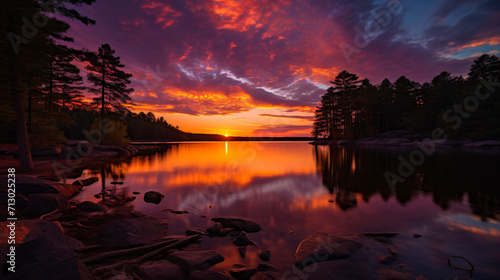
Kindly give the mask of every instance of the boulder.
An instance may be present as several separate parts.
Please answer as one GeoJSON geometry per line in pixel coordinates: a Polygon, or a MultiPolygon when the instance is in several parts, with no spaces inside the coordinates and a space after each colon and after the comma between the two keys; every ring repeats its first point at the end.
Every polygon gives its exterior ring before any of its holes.
{"type": "Polygon", "coordinates": [[[243,246],[252,245],[256,246],[256,243],[249,239],[248,234],[247,236],[246,232],[242,231],[239,235],[233,242],[236,246],[243,246]]]}
{"type": "Polygon", "coordinates": [[[164,236],[165,228],[164,223],[161,223],[157,218],[147,216],[130,219],[126,219],[114,221],[106,224],[101,227],[101,243],[104,247],[113,248],[124,248],[134,246],[147,244],[156,241],[164,236]]]}
{"type": "Polygon", "coordinates": [[[220,233],[223,228],[222,224],[218,223],[215,223],[215,224],[211,226],[208,229],[207,227],[207,231],[210,235],[211,234],[215,235],[220,233]]]}
{"type": "Polygon", "coordinates": [[[176,251],[168,255],[167,259],[174,263],[181,265],[186,271],[205,270],[210,267],[225,260],[224,257],[218,252],[214,250],[208,250],[206,251],[176,251]]]}
{"type": "Polygon", "coordinates": [[[104,205],[100,204],[89,201],[84,201],[76,206],[79,211],[84,212],[97,212],[104,211],[108,208],[104,205]]]}
{"type": "Polygon", "coordinates": [[[67,198],[59,194],[49,193],[42,193],[38,194],[32,194],[25,196],[27,203],[18,204],[19,206],[18,210],[23,216],[27,216],[38,217],[44,214],[57,210],[66,213],[70,211],[70,206],[67,198]]]}
{"type": "Polygon", "coordinates": [[[198,270],[191,272],[191,274],[185,279],[188,280],[231,280],[232,278],[224,274],[219,273],[215,272],[210,272],[198,270]]]}
{"type": "Polygon", "coordinates": [[[231,276],[235,279],[240,280],[248,280],[250,279],[258,272],[257,269],[242,268],[240,269],[233,269],[229,271],[231,276]]]}
{"type": "Polygon", "coordinates": [[[75,250],[85,246],[77,240],[63,234],[60,227],[54,223],[40,220],[33,221],[18,221],[17,226],[23,226],[24,230],[28,227],[29,231],[25,236],[21,243],[16,250],[16,272],[4,275],[0,278],[5,279],[63,279],[67,280],[74,279],[94,279],[94,278],[83,263],[77,257],[75,250]]]}
{"type": "Polygon", "coordinates": [[[165,279],[178,280],[183,280],[186,276],[186,275],[181,266],[173,263],[167,260],[162,260],[160,261],[148,262],[140,265],[137,270],[142,279],[147,280],[165,279]]]}
{"type": "Polygon", "coordinates": [[[337,236],[327,233],[320,232],[313,234],[301,242],[298,247],[295,254],[295,266],[301,269],[313,263],[331,260],[345,259],[349,257],[362,247],[362,239],[358,236],[353,236],[347,237],[337,236]]]}
{"type": "Polygon", "coordinates": [[[256,222],[245,218],[233,217],[219,217],[217,218],[213,218],[211,219],[212,221],[220,223],[225,228],[233,228],[242,231],[249,232],[249,233],[253,232],[257,232],[261,230],[262,226],[256,222]]]}
{"type": "Polygon", "coordinates": [[[271,256],[271,252],[269,248],[262,248],[261,250],[260,248],[259,255],[260,259],[262,259],[264,261],[269,261],[271,256]]]}
{"type": "Polygon", "coordinates": [[[162,200],[164,197],[165,196],[159,193],[160,192],[153,191],[149,191],[144,194],[144,201],[148,203],[150,203],[159,204],[162,200]]]}

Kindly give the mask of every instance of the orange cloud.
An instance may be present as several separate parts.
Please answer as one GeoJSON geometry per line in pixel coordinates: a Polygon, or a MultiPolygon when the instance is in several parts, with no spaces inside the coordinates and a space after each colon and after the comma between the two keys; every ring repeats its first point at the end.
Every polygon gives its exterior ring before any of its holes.
{"type": "MultiPolygon", "coordinates": [[[[496,45],[500,44],[500,36],[494,36],[494,37],[482,39],[475,40],[470,43],[464,45],[456,46],[451,48],[450,51],[457,51],[462,50],[466,48],[470,48],[475,47],[482,45],[496,45]]],[[[449,44],[454,45],[454,41],[449,44]]]]}
{"type": "Polygon", "coordinates": [[[175,10],[168,5],[161,2],[151,1],[144,4],[140,6],[146,13],[154,15],[156,18],[155,22],[162,24],[162,28],[164,29],[169,26],[175,23],[175,18],[179,17],[183,14],[175,10]]]}

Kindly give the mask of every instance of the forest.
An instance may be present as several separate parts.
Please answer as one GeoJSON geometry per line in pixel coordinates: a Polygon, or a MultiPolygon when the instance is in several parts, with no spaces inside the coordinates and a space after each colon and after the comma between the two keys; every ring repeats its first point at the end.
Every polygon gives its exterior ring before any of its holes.
{"type": "Polygon", "coordinates": [[[333,86],[327,89],[315,111],[315,120],[311,135],[317,138],[342,139],[375,136],[388,131],[397,130],[406,130],[427,135],[435,128],[442,128],[448,137],[458,139],[500,139],[500,62],[497,56],[484,54],[474,61],[466,78],[459,76],[453,76],[448,72],[442,72],[430,81],[422,84],[411,80],[404,76],[400,77],[393,83],[387,79],[383,80],[380,85],[372,85],[368,79],[361,79],[355,74],[344,71],[340,72],[332,82],[333,86]]]}

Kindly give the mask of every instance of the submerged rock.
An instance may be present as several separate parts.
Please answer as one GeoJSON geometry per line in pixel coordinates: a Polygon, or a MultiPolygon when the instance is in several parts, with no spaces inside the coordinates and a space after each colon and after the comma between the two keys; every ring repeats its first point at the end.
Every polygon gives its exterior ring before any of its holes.
{"type": "Polygon", "coordinates": [[[244,258],[245,258],[246,254],[246,246],[241,246],[243,247],[238,247],[238,251],[241,257],[244,258]]]}
{"type": "Polygon", "coordinates": [[[137,270],[141,277],[145,280],[167,279],[176,280],[183,280],[186,276],[181,266],[173,263],[167,260],[162,260],[160,261],[148,262],[140,265],[137,270]]]}
{"type": "Polygon", "coordinates": [[[185,210],[170,210],[168,211],[174,214],[185,214],[190,213],[189,211],[185,210]]]}
{"type": "Polygon", "coordinates": [[[147,216],[130,219],[126,219],[114,221],[106,224],[101,227],[101,243],[104,247],[113,248],[122,248],[147,244],[157,240],[163,237],[165,229],[165,226],[157,218],[147,216]]]}
{"type": "Polygon", "coordinates": [[[275,267],[266,263],[259,263],[256,269],[259,271],[264,271],[262,272],[271,271],[278,271],[278,268],[275,267]]]}
{"type": "Polygon", "coordinates": [[[201,270],[205,270],[210,267],[225,260],[224,257],[218,252],[214,250],[208,250],[206,251],[176,251],[168,255],[166,258],[174,263],[179,264],[188,271],[201,270]]]}
{"type": "Polygon", "coordinates": [[[99,179],[98,177],[90,177],[90,178],[82,180],[77,180],[72,183],[74,185],[76,185],[80,187],[88,186],[100,180],[99,179]]]}
{"type": "Polygon", "coordinates": [[[362,239],[358,236],[352,236],[348,237],[336,236],[326,233],[320,232],[313,234],[301,242],[298,247],[295,254],[295,266],[301,269],[313,263],[331,260],[345,259],[349,257],[362,247],[362,239]]]}
{"type": "Polygon", "coordinates": [[[245,218],[233,217],[216,217],[218,218],[213,218],[211,219],[212,221],[220,223],[225,228],[233,228],[242,231],[249,232],[249,233],[253,232],[257,232],[261,230],[262,226],[258,223],[254,221],[245,218]]]}
{"type": "Polygon", "coordinates": [[[233,242],[236,246],[245,246],[252,245],[256,246],[256,243],[249,239],[248,234],[247,236],[246,232],[242,231],[239,235],[233,242]]]}
{"type": "Polygon", "coordinates": [[[144,201],[148,203],[152,203],[159,204],[162,200],[164,197],[165,196],[159,193],[160,192],[153,191],[149,191],[144,194],[144,201]]]}
{"type": "Polygon", "coordinates": [[[261,249],[260,249],[259,253],[259,257],[264,261],[269,261],[271,256],[271,252],[269,248],[263,248],[261,249]]]}
{"type": "Polygon", "coordinates": [[[189,236],[200,234],[203,234],[201,235],[206,234],[200,229],[187,229],[186,231],[186,235],[189,236]]]}

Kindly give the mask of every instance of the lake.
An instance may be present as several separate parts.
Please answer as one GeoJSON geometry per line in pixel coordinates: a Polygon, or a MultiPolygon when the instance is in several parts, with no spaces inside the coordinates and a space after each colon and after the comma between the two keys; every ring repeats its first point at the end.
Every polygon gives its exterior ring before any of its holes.
{"type": "MultiPolygon", "coordinates": [[[[450,256],[463,256],[474,265],[472,279],[494,279],[500,276],[500,158],[500,150],[442,148],[426,158],[403,182],[399,182],[392,188],[383,175],[388,171],[398,175],[399,156],[408,157],[413,148],[312,146],[304,142],[187,142],[166,145],[161,152],[135,156],[117,164],[109,164],[98,170],[88,170],[86,174],[99,176],[101,180],[85,189],[76,199],[98,201],[94,196],[101,191],[103,173],[107,189],[112,181],[123,181],[128,190],[142,193],[132,203],[135,209],[168,221],[170,234],[183,234],[187,228],[205,228],[213,224],[208,218],[222,216],[237,216],[249,218],[263,225],[262,231],[248,235],[259,247],[249,246],[243,259],[229,237],[204,237],[201,243],[192,247],[198,249],[216,249],[227,259],[211,269],[220,272],[227,271],[236,263],[254,267],[259,263],[258,248],[269,247],[272,253],[270,264],[279,268],[285,279],[389,279],[403,276],[414,280],[419,274],[431,279],[470,279],[469,273],[449,266],[447,260],[450,256]],[[293,267],[295,250],[301,241],[317,231],[346,236],[367,232],[396,232],[398,236],[386,242],[373,241],[349,259],[323,262],[297,273],[293,267]],[[151,189],[166,195],[159,205],[143,202],[143,194],[151,189]],[[387,247],[397,252],[397,259],[389,264],[381,264],[378,258],[388,254],[387,247]],[[191,211],[180,215],[161,210],[166,208],[191,211]],[[412,234],[420,234],[421,238],[413,238],[412,234]]],[[[462,261],[460,265],[468,269],[468,264],[462,261]]]]}

